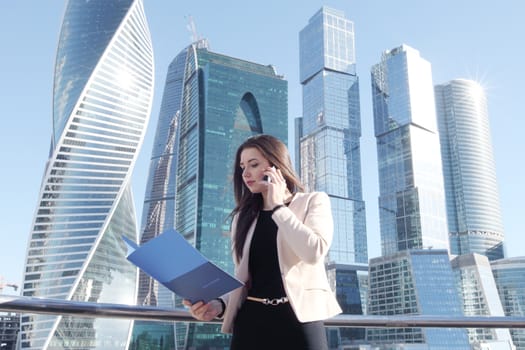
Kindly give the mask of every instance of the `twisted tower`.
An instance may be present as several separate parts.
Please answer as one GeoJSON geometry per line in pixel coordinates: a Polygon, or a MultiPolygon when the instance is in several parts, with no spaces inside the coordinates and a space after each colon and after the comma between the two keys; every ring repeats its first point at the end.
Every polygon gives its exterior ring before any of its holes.
{"type": "MultiPolygon", "coordinates": [[[[67,3],[57,49],[53,93],[53,127],[49,158],[45,168],[38,201],[28,243],[22,291],[24,296],[53,298],[77,301],[135,303],[136,270],[125,258],[126,251],[120,235],[136,239],[137,235],[135,211],[130,184],[130,176],[145,134],[152,104],[154,72],[151,39],[141,0],[110,1],[102,0],[76,0],[67,3]]],[[[126,347],[131,321],[94,319],[65,316],[23,315],[21,322],[21,349],[117,349],[126,347]]]]}

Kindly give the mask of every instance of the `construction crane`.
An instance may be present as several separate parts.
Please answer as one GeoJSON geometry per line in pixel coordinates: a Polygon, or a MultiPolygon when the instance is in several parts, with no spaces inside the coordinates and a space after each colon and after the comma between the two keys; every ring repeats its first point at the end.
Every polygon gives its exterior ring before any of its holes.
{"type": "Polygon", "coordinates": [[[192,43],[195,43],[199,41],[199,36],[197,33],[195,24],[192,16],[190,15],[187,16],[188,21],[187,28],[189,32],[190,30],[191,35],[191,39],[192,43]]]}
{"type": "Polygon", "coordinates": [[[188,23],[186,27],[190,33],[191,34],[190,38],[193,45],[194,45],[198,48],[203,48],[210,49],[209,44],[207,39],[203,38],[199,35],[198,35],[193,17],[190,15],[186,16],[188,23]]]}
{"type": "Polygon", "coordinates": [[[4,283],[4,279],[3,276],[0,276],[0,295],[3,291],[4,287],[10,287],[14,289],[14,291],[17,291],[18,289],[18,285],[13,283],[4,283]]]}

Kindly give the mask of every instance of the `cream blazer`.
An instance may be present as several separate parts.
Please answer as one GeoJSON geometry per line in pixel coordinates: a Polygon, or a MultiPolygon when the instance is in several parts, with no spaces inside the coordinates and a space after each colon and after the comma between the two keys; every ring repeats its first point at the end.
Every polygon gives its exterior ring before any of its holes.
{"type": "MultiPolygon", "coordinates": [[[[296,193],[289,206],[278,210],[271,216],[278,226],[277,239],[277,250],[283,285],[291,306],[300,322],[308,322],[326,319],[342,312],[328,281],[325,268],[325,259],[332,241],[333,231],[333,222],[329,197],[323,192],[314,192],[310,193],[296,193]]],[[[247,295],[247,288],[243,286],[222,297],[226,305],[222,327],[222,333],[232,333],[233,325],[236,315],[247,295]]],[[[249,269],[249,256],[250,246],[255,227],[256,219],[249,229],[243,250],[243,257],[237,262],[234,255],[235,276],[240,280],[246,283],[250,280],[249,269]]],[[[232,221],[232,243],[235,232],[237,216],[232,221]]]]}

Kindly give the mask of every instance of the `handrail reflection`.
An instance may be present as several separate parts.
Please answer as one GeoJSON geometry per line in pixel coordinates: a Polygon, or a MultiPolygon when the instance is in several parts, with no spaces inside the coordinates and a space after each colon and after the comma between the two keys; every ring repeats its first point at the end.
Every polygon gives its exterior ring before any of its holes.
{"type": "MultiPolygon", "coordinates": [[[[105,318],[119,318],[139,320],[174,322],[201,322],[195,320],[185,308],[166,308],[118,304],[85,302],[54,299],[34,298],[0,294],[0,311],[33,314],[72,315],[84,317],[105,318]]],[[[398,315],[386,316],[364,315],[339,315],[324,321],[325,326],[332,327],[378,327],[382,328],[397,327],[473,328],[525,328],[525,317],[464,316],[420,315],[398,315]]],[[[218,323],[222,322],[217,320],[208,323],[218,323]]]]}

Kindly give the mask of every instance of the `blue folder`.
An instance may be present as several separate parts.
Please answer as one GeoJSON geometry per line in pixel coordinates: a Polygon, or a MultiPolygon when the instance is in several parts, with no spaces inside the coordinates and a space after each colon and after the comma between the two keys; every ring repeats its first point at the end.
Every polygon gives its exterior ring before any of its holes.
{"type": "Polygon", "coordinates": [[[132,241],[123,236],[124,240],[128,247],[127,259],[156,280],[179,296],[192,302],[202,301],[207,302],[242,286],[243,283],[208,260],[197,250],[179,233],[175,230],[171,229],[148,241],[140,247],[132,241]]]}

